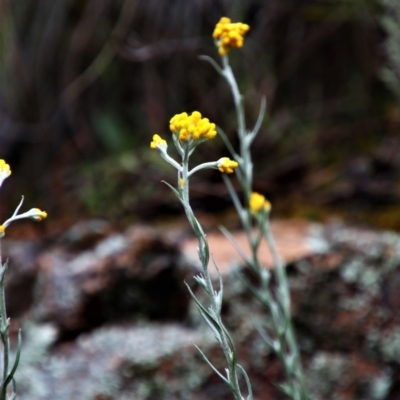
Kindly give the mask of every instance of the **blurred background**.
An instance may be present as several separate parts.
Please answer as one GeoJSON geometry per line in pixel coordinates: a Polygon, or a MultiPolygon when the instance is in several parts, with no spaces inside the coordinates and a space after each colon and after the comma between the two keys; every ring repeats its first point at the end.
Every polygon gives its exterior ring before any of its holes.
{"type": "MultiPolygon", "coordinates": [[[[207,55],[220,62],[211,34],[221,15],[251,25],[243,49],[230,51],[230,61],[244,96],[249,129],[256,121],[262,97],[267,99],[267,115],[254,145],[254,189],[271,199],[274,218],[289,220],[273,226],[288,269],[293,299],[293,314],[309,383],[315,399],[396,400],[400,399],[400,273],[400,237],[394,233],[365,230],[365,226],[400,231],[400,1],[389,0],[0,0],[0,157],[9,163],[14,174],[1,187],[0,221],[8,218],[23,193],[27,209],[36,206],[49,212],[49,219],[39,224],[30,222],[11,225],[3,241],[3,257],[11,260],[6,285],[12,339],[21,325],[24,333],[23,358],[16,377],[24,400],[97,400],[190,400],[231,399],[228,388],[215,376],[191,345],[195,341],[223,371],[222,356],[190,301],[184,280],[194,287],[193,275],[199,272],[195,259],[188,257],[188,248],[196,255],[196,244],[186,238],[191,234],[175,196],[161,181],[175,182],[176,174],[149,145],[154,132],[169,139],[169,120],[174,114],[197,110],[221,127],[237,146],[235,110],[227,84],[199,55],[207,55]],[[345,221],[318,225],[303,220],[320,222],[345,221]]],[[[254,329],[248,315],[265,322],[265,314],[233,272],[232,262],[223,272],[226,285],[222,317],[238,342],[239,354],[253,380],[257,400],[281,399],[276,383],[283,380],[282,366],[254,329]]],[[[218,171],[206,170],[191,178],[192,205],[208,232],[219,223],[237,229],[230,199],[218,171]]],[[[193,165],[229,155],[220,137],[199,146],[192,158],[193,165]]],[[[216,250],[223,250],[221,236],[210,234],[216,250]]],[[[232,248],[227,248],[225,262],[229,265],[232,248]]]]}
{"type": "MultiPolygon", "coordinates": [[[[215,122],[234,140],[236,122],[230,93],[226,84],[210,65],[198,59],[203,53],[219,60],[211,36],[215,24],[223,14],[251,25],[243,50],[231,52],[230,59],[246,101],[249,127],[255,122],[262,96],[267,98],[267,116],[254,147],[255,189],[269,197],[273,203],[276,216],[299,217],[323,221],[333,215],[359,223],[394,229],[400,229],[400,174],[399,39],[399,8],[396,1],[370,0],[176,0],[165,2],[154,0],[50,0],[26,1],[0,0],[0,156],[10,163],[14,176],[2,188],[2,218],[22,193],[32,202],[47,210],[59,221],[95,216],[117,220],[163,218],[180,212],[180,207],[161,180],[175,181],[175,173],[148,147],[152,134],[157,133],[169,137],[168,121],[177,112],[198,110],[215,122]]],[[[231,205],[217,171],[197,174],[192,184],[193,205],[207,212],[221,212],[231,205]]],[[[220,138],[198,147],[193,162],[213,160],[228,154],[220,138]]]]}

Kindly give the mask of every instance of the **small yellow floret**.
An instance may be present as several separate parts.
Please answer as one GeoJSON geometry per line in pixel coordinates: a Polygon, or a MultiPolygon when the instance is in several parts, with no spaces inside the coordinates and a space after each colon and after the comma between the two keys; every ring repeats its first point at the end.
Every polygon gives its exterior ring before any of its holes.
{"type": "Polygon", "coordinates": [[[0,225],[0,238],[4,237],[5,235],[5,227],[4,225],[0,225]]]}
{"type": "Polygon", "coordinates": [[[3,181],[11,175],[11,170],[9,165],[2,159],[0,159],[0,186],[2,185],[3,181]]]}
{"type": "Polygon", "coordinates": [[[185,180],[182,178],[179,179],[179,184],[181,188],[184,188],[185,180]]]}
{"type": "Polygon", "coordinates": [[[217,133],[215,124],[210,122],[208,118],[202,118],[201,112],[195,111],[190,115],[185,112],[180,114],[176,114],[170,121],[170,129],[172,133],[176,134],[181,141],[195,140],[206,139],[210,139],[215,137],[217,133]]]}
{"type": "Polygon", "coordinates": [[[249,25],[241,23],[232,23],[230,19],[226,17],[222,17],[218,23],[217,23],[213,33],[213,37],[217,42],[218,51],[221,56],[225,56],[229,52],[231,48],[239,48],[243,47],[244,40],[244,36],[250,29],[249,25]]]}
{"type": "Polygon", "coordinates": [[[47,218],[47,213],[45,211],[41,211],[41,210],[37,208],[35,208],[31,209],[31,212],[37,213],[33,215],[30,217],[36,221],[41,221],[46,218],[47,218]]]}
{"type": "Polygon", "coordinates": [[[153,135],[153,140],[150,144],[151,149],[156,149],[160,147],[165,147],[167,146],[167,142],[161,138],[158,134],[154,134],[156,135],[153,135]]]}
{"type": "Polygon", "coordinates": [[[238,167],[238,163],[237,162],[226,157],[222,158],[221,158],[218,163],[218,169],[223,173],[233,173],[236,168],[238,167]]]}
{"type": "Polygon", "coordinates": [[[258,193],[254,192],[251,195],[249,202],[250,210],[254,213],[258,213],[262,210],[265,210],[266,212],[270,211],[271,207],[271,203],[267,200],[266,200],[264,196],[258,193]]]}
{"type": "Polygon", "coordinates": [[[4,159],[0,159],[0,172],[10,175],[11,174],[11,170],[9,165],[6,163],[4,159]]]}
{"type": "Polygon", "coordinates": [[[202,116],[200,112],[196,111],[194,111],[191,116],[192,118],[193,123],[196,124],[201,120],[202,116]]]}

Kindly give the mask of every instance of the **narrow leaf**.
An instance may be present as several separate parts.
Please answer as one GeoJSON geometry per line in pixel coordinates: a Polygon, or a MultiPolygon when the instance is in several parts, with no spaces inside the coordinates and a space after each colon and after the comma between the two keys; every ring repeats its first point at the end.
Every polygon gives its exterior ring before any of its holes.
{"type": "Polygon", "coordinates": [[[266,106],[266,99],[264,95],[261,100],[260,109],[258,117],[255,125],[251,133],[251,141],[255,138],[260,129],[265,116],[266,106]]]}
{"type": "Polygon", "coordinates": [[[215,60],[208,56],[204,55],[197,57],[201,60],[209,62],[215,69],[218,73],[224,76],[224,74],[222,68],[217,64],[215,60]]]}
{"type": "Polygon", "coordinates": [[[200,302],[194,294],[189,286],[186,282],[184,282],[187,287],[189,292],[191,296],[194,300],[198,308],[201,315],[207,324],[213,332],[218,342],[221,342],[221,328],[219,325],[218,321],[216,321],[214,317],[200,302]]]}
{"type": "Polygon", "coordinates": [[[248,391],[248,395],[247,400],[253,400],[253,394],[250,380],[244,368],[239,364],[237,364],[238,367],[241,371],[245,379],[248,391]]]}
{"type": "Polygon", "coordinates": [[[217,375],[226,383],[230,386],[230,382],[215,368],[202,351],[196,344],[193,344],[196,348],[203,358],[217,375]]]}
{"type": "Polygon", "coordinates": [[[21,329],[19,329],[18,334],[17,352],[13,367],[12,368],[6,379],[4,383],[4,385],[6,388],[12,379],[18,367],[20,359],[21,351],[21,346],[22,340],[21,333],[21,329]]]}
{"type": "Polygon", "coordinates": [[[235,151],[228,137],[224,131],[219,127],[217,127],[217,131],[220,136],[222,139],[225,145],[228,149],[232,157],[234,157],[236,160],[238,156],[238,155],[235,151]]]}
{"type": "Polygon", "coordinates": [[[172,185],[165,181],[161,181],[165,184],[174,192],[177,197],[181,200],[181,198],[180,194],[172,185]]]}
{"type": "Polygon", "coordinates": [[[231,197],[235,207],[240,216],[243,208],[238,197],[236,192],[229,178],[224,174],[223,173],[222,177],[228,189],[229,193],[231,197]]]}
{"type": "Polygon", "coordinates": [[[241,257],[246,265],[251,265],[250,259],[248,257],[243,250],[239,245],[234,237],[225,227],[221,226],[219,228],[220,230],[224,235],[231,243],[237,252],[241,257]]]}

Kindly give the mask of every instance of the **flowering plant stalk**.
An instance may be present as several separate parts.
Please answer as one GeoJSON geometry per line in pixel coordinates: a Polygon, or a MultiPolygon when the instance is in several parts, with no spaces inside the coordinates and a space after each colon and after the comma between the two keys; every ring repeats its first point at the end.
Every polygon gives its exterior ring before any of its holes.
{"type": "Polygon", "coordinates": [[[229,18],[223,17],[216,25],[213,35],[222,63],[222,68],[212,58],[204,56],[201,58],[211,63],[227,82],[231,90],[235,106],[238,124],[238,135],[240,146],[239,154],[235,151],[228,138],[222,130],[217,128],[231,154],[238,164],[236,175],[244,195],[244,202],[242,203],[229,179],[224,176],[224,180],[231,196],[246,234],[251,250],[250,256],[246,255],[234,240],[233,236],[225,228],[221,229],[231,241],[245,261],[259,277],[260,287],[256,287],[242,276],[254,295],[268,311],[272,322],[272,329],[268,330],[260,326],[257,327],[260,334],[277,355],[283,364],[287,382],[280,386],[283,392],[294,400],[306,400],[310,399],[302,368],[299,351],[291,316],[290,307],[290,292],[285,267],[278,254],[273,236],[271,231],[269,218],[271,205],[263,195],[253,192],[253,166],[250,148],[260,128],[264,118],[266,103],[264,98],[262,101],[257,122],[252,130],[247,131],[242,96],[239,90],[238,85],[229,62],[228,54],[231,48],[239,48],[243,46],[243,36],[249,29],[248,25],[240,23],[231,23],[229,18]],[[272,291],[270,282],[271,274],[267,269],[261,266],[258,257],[258,250],[263,238],[268,243],[273,259],[276,284],[276,290],[272,291]]]}
{"type": "Polygon", "coordinates": [[[175,146],[182,159],[179,163],[169,156],[167,152],[167,142],[158,135],[154,135],[150,147],[157,150],[164,159],[177,170],[177,187],[166,184],[171,188],[182,204],[189,222],[198,240],[198,254],[202,269],[202,273],[194,278],[209,297],[209,306],[204,306],[187,285],[190,294],[194,300],[201,315],[210,328],[221,347],[226,358],[227,366],[225,376],[217,370],[203,352],[196,346],[201,355],[218,376],[229,386],[235,400],[253,400],[251,385],[245,369],[237,363],[237,354],[234,342],[223,322],[221,316],[221,311],[223,296],[223,282],[217,266],[214,262],[219,277],[219,290],[214,289],[209,269],[210,255],[209,247],[204,230],[195,216],[190,204],[189,193],[189,182],[192,175],[200,170],[208,168],[215,168],[224,173],[233,173],[238,166],[237,162],[224,157],[217,161],[204,163],[189,170],[189,159],[196,147],[201,143],[216,136],[216,126],[207,119],[202,117],[199,112],[195,111],[190,116],[186,113],[175,115],[170,122],[170,128],[175,146]],[[238,370],[242,373],[246,381],[248,394],[246,398],[241,393],[238,376],[238,370]]]}
{"type": "MultiPolygon", "coordinates": [[[[9,333],[10,321],[7,317],[5,294],[5,278],[8,266],[8,260],[3,263],[1,253],[1,240],[5,235],[6,228],[14,221],[19,219],[30,218],[36,221],[40,221],[47,217],[47,213],[37,208],[33,208],[25,213],[18,214],[23,202],[23,196],[12,216],[0,225],[0,336],[3,347],[2,377],[0,387],[0,400],[13,400],[17,397],[16,390],[16,383],[14,377],[18,367],[21,353],[21,330],[18,331],[18,338],[16,355],[13,364],[10,369],[10,342],[9,333]],[[8,388],[11,383],[12,387],[10,396],[8,398],[8,388]]],[[[9,166],[4,160],[0,159],[0,188],[5,179],[11,175],[11,170],[9,166]]]]}

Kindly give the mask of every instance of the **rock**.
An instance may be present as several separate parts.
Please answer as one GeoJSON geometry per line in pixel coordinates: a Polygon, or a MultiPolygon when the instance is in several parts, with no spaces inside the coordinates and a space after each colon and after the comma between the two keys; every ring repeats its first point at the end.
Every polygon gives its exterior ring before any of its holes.
{"type": "Polygon", "coordinates": [[[60,242],[66,246],[71,250],[86,250],[94,247],[97,243],[108,235],[112,234],[113,232],[111,224],[104,220],[95,219],[95,220],[82,221],[78,222],[65,232],[60,238],[60,242]]]}
{"type": "MultiPolygon", "coordinates": [[[[225,362],[222,353],[211,332],[203,325],[193,329],[174,323],[157,323],[152,322],[144,324],[127,323],[99,328],[91,332],[80,335],[76,340],[53,347],[49,341],[49,326],[30,326],[24,328],[25,335],[24,344],[27,349],[27,357],[23,354],[18,374],[18,397],[22,400],[46,400],[57,392],[57,400],[96,400],[100,399],[117,400],[123,399],[148,400],[208,400],[213,399],[230,400],[232,396],[229,389],[221,379],[217,377],[196,349],[193,343],[197,345],[207,354],[214,365],[223,373],[225,362]],[[47,345],[48,354],[31,355],[31,347],[43,349],[47,345]]],[[[268,372],[270,378],[277,375],[276,360],[271,361],[265,370],[265,364],[269,357],[269,353],[259,337],[252,336],[250,342],[239,344],[240,352],[253,356],[243,360],[243,364],[248,371],[254,374],[255,389],[277,400],[283,399],[276,388],[265,379],[268,372]]]]}
{"type": "MultiPolygon", "coordinates": [[[[299,220],[291,220],[289,221],[279,220],[273,222],[271,228],[274,235],[279,255],[287,263],[291,263],[300,259],[316,254],[326,253],[329,249],[329,244],[324,236],[324,229],[322,225],[299,220]]],[[[209,233],[207,235],[211,254],[222,274],[229,273],[233,266],[243,265],[243,261],[233,245],[223,233],[218,231],[209,233]]],[[[184,241],[182,248],[185,255],[193,261],[198,263],[197,250],[197,240],[193,238],[184,241]]],[[[264,240],[259,247],[259,257],[261,264],[269,268],[273,265],[271,253],[264,240]]],[[[246,235],[243,231],[237,231],[232,233],[236,243],[248,256],[250,253],[250,249],[246,235]]],[[[210,271],[215,274],[216,272],[215,268],[211,267],[210,271]]]]}
{"type": "MultiPolygon", "coordinates": [[[[30,333],[30,326],[24,328],[24,352],[27,357],[17,375],[21,399],[42,400],[57,392],[57,399],[98,400],[163,400],[194,400],[231,399],[230,391],[193,348],[191,342],[197,343],[221,372],[226,365],[220,350],[195,308],[182,284],[185,278],[189,284],[194,284],[195,267],[186,260],[190,255],[194,258],[196,242],[188,239],[184,244],[169,232],[168,236],[150,228],[137,227],[118,234],[114,233],[100,240],[93,248],[76,253],[68,245],[44,252],[28,270],[38,271],[34,292],[33,315],[37,321],[52,323],[30,333]],[[145,316],[157,321],[137,322],[145,316]]],[[[314,399],[394,400],[398,396],[400,384],[400,325],[398,284],[400,280],[400,237],[396,234],[349,227],[336,223],[326,226],[303,223],[277,222],[273,227],[282,258],[286,261],[292,297],[292,311],[307,379],[314,399]]],[[[256,400],[283,399],[275,385],[283,381],[284,375],[282,365],[254,328],[254,323],[269,323],[269,316],[237,277],[240,259],[233,260],[234,251],[230,243],[215,233],[209,233],[210,248],[222,271],[224,280],[223,321],[234,337],[238,352],[238,360],[250,375],[256,400]]],[[[262,249],[261,258],[267,267],[272,265],[267,251],[262,249]]],[[[238,232],[236,239],[244,248],[244,236],[238,232]]],[[[195,292],[207,304],[201,290],[195,292]]]]}
{"type": "Polygon", "coordinates": [[[292,278],[293,316],[301,342],[305,350],[305,360],[309,357],[307,376],[314,393],[314,398],[318,400],[333,398],[374,400],[379,399],[390,399],[391,388],[395,388],[399,382],[397,373],[400,356],[400,320],[397,306],[398,300],[398,289],[393,288],[394,283],[400,281],[400,237],[394,233],[373,231],[334,224],[326,228],[325,235],[332,249],[329,254],[308,257],[294,265],[298,272],[292,278]]]}
{"type": "Polygon", "coordinates": [[[113,234],[102,240],[91,250],[84,251],[77,255],[60,248],[42,254],[37,261],[40,274],[36,290],[37,294],[33,308],[35,319],[39,321],[50,321],[59,327],[62,338],[71,338],[84,331],[92,329],[107,322],[129,318],[142,317],[161,320],[183,320],[186,316],[189,300],[183,281],[188,274],[193,275],[190,266],[181,255],[178,244],[156,230],[146,227],[134,227],[121,234],[113,234]]]}
{"type": "Polygon", "coordinates": [[[35,284],[38,273],[38,267],[36,262],[37,258],[44,249],[45,244],[41,241],[37,240],[16,240],[2,239],[3,260],[9,260],[6,278],[6,290],[7,312],[8,316],[12,318],[19,317],[30,310],[35,297],[35,284]]]}
{"type": "MultiPolygon", "coordinates": [[[[18,383],[20,399],[47,400],[56,393],[57,400],[140,399],[205,399],[200,387],[212,376],[212,371],[201,359],[192,342],[200,343],[207,352],[213,347],[211,335],[192,330],[177,324],[149,323],[145,325],[124,324],[100,328],[93,332],[81,335],[78,340],[57,347],[43,359],[26,358],[22,357],[18,383]],[[199,391],[200,395],[195,394],[199,391]]],[[[37,337],[47,336],[48,327],[27,327],[26,346],[30,347],[34,344],[38,346],[37,337]]],[[[223,388],[223,382],[218,385],[223,388]]]]}

